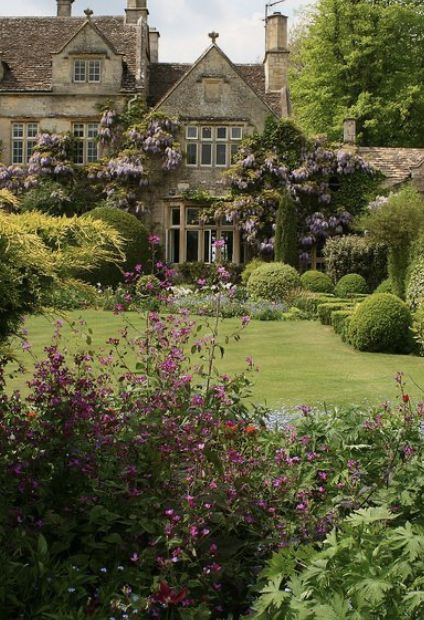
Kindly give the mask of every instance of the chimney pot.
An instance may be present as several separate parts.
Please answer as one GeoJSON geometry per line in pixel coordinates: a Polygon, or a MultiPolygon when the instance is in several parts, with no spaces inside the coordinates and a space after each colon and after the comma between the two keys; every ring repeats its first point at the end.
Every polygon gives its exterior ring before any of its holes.
{"type": "Polygon", "coordinates": [[[71,17],[72,15],[72,5],[74,1],[75,0],[57,0],[57,16],[60,17],[71,17]]]}
{"type": "Polygon", "coordinates": [[[265,28],[266,35],[265,58],[265,81],[266,93],[279,93],[281,97],[281,114],[287,117],[290,113],[290,104],[288,86],[288,58],[289,54],[288,45],[288,17],[278,12],[267,17],[265,28]]]}
{"type": "Polygon", "coordinates": [[[147,20],[149,12],[147,8],[147,0],[127,0],[126,17],[126,24],[137,24],[140,18],[147,20]]]}

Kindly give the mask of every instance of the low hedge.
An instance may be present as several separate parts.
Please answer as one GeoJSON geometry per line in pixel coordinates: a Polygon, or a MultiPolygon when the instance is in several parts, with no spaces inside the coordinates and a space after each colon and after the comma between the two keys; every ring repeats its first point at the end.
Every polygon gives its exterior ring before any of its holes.
{"type": "Polygon", "coordinates": [[[318,318],[323,325],[332,325],[332,313],[336,311],[352,309],[354,305],[349,301],[341,301],[335,302],[326,303],[319,305],[317,310],[318,314],[318,318]]]}
{"type": "Polygon", "coordinates": [[[353,314],[349,325],[348,338],[349,343],[357,349],[363,351],[393,353],[410,353],[413,349],[414,345],[411,333],[412,317],[408,307],[401,299],[394,295],[385,293],[371,295],[362,303],[357,306],[353,314]]]}
{"type": "Polygon", "coordinates": [[[307,316],[311,318],[316,318],[318,306],[324,303],[328,303],[342,301],[333,296],[315,293],[309,291],[301,290],[293,297],[292,305],[299,309],[307,316]]]}
{"type": "Polygon", "coordinates": [[[343,341],[346,341],[348,329],[353,312],[352,310],[336,310],[331,313],[331,323],[333,327],[336,334],[340,335],[343,341]]]}

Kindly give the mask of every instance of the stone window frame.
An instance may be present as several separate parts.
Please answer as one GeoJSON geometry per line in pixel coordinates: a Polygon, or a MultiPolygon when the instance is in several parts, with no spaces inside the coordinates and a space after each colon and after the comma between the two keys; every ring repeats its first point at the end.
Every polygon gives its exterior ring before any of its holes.
{"type": "Polygon", "coordinates": [[[74,155],[73,160],[76,165],[86,165],[90,163],[94,163],[100,159],[100,147],[98,139],[100,127],[98,120],[77,119],[72,121],[71,132],[76,144],[82,144],[82,149],[76,149],[74,155]],[[79,130],[75,129],[79,126],[79,130]],[[77,156],[81,153],[81,157],[77,156]],[[93,132],[95,127],[95,134],[93,132]]]}
{"type": "Polygon", "coordinates": [[[11,152],[10,157],[12,165],[26,165],[30,160],[33,150],[36,145],[39,132],[39,120],[26,120],[14,120],[11,124],[11,152]],[[18,126],[22,128],[21,131],[17,131],[18,126]],[[14,156],[19,153],[19,157],[14,156]]]}
{"type": "Polygon", "coordinates": [[[243,135],[246,129],[245,125],[238,123],[188,123],[185,128],[186,153],[188,154],[189,147],[196,146],[195,163],[190,163],[186,157],[186,166],[195,169],[215,168],[220,169],[226,169],[231,165],[234,155],[238,150],[243,139],[243,135]],[[204,163],[203,156],[203,146],[210,145],[211,156],[210,163],[204,163]],[[225,163],[217,163],[218,159],[218,152],[225,143],[225,163]],[[203,134],[206,129],[211,129],[211,136],[207,137],[203,134]],[[219,130],[225,129],[225,137],[219,137],[219,130]],[[234,137],[234,130],[239,130],[239,137],[234,137]]]}
{"type": "Polygon", "coordinates": [[[167,209],[166,246],[166,260],[172,262],[175,241],[177,241],[179,249],[179,263],[203,261],[209,264],[221,259],[231,262],[240,262],[240,230],[237,225],[216,220],[203,221],[200,217],[203,206],[187,202],[171,203],[167,209]],[[221,239],[228,234],[232,234],[232,256],[226,256],[225,251],[216,251],[213,257],[212,242],[221,239]],[[188,233],[197,233],[197,258],[190,261],[187,261],[188,233]],[[189,211],[198,211],[198,218],[189,219],[189,211]],[[218,257],[218,252],[222,253],[218,257]]]}
{"type": "Polygon", "coordinates": [[[81,57],[74,57],[72,64],[72,82],[75,84],[100,84],[102,81],[103,63],[101,58],[92,58],[80,56],[81,57]],[[77,66],[84,69],[81,73],[81,79],[76,79],[77,73],[77,66]],[[94,73],[92,71],[92,67],[96,67],[94,73]],[[94,74],[97,79],[91,79],[94,74]]]}

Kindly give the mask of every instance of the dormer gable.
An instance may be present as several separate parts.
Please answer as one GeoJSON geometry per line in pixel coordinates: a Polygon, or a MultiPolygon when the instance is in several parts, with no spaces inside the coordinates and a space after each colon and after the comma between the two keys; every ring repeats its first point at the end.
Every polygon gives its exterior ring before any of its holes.
{"type": "Polygon", "coordinates": [[[118,53],[112,44],[89,17],[88,17],[77,31],[57,52],[52,54],[52,91],[66,93],[71,92],[76,95],[89,93],[106,94],[115,92],[121,88],[124,56],[118,53]]]}

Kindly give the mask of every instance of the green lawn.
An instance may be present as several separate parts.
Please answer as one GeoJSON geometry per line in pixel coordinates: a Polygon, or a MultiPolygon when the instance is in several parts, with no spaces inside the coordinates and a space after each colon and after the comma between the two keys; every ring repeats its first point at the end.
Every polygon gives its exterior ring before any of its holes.
{"type": "MultiPolygon", "coordinates": [[[[409,393],[416,398],[423,398],[420,386],[424,387],[424,360],[417,357],[359,353],[341,342],[331,329],[314,322],[265,322],[253,321],[243,333],[241,342],[233,342],[226,347],[224,359],[220,364],[221,371],[231,374],[244,368],[246,358],[252,355],[260,370],[255,376],[254,400],[276,408],[286,405],[327,403],[333,405],[368,402],[376,404],[383,400],[395,398],[396,392],[394,376],[397,371],[403,371],[407,379],[409,393]]],[[[69,320],[76,320],[82,316],[93,330],[93,343],[99,350],[109,337],[116,335],[123,323],[123,319],[110,313],[94,311],[69,313],[69,320]]],[[[27,326],[33,354],[38,358],[52,335],[54,318],[33,317],[28,320],[27,326]]],[[[83,344],[83,340],[71,334],[70,327],[65,327],[64,335],[73,351],[83,344]]],[[[232,332],[239,322],[236,318],[224,321],[223,334],[232,332]]],[[[143,329],[143,318],[132,314],[130,319],[137,329],[143,329]]],[[[10,382],[10,388],[23,387],[27,377],[20,377],[10,382]]],[[[32,363],[31,357],[27,353],[20,355],[29,369],[32,363]]]]}

